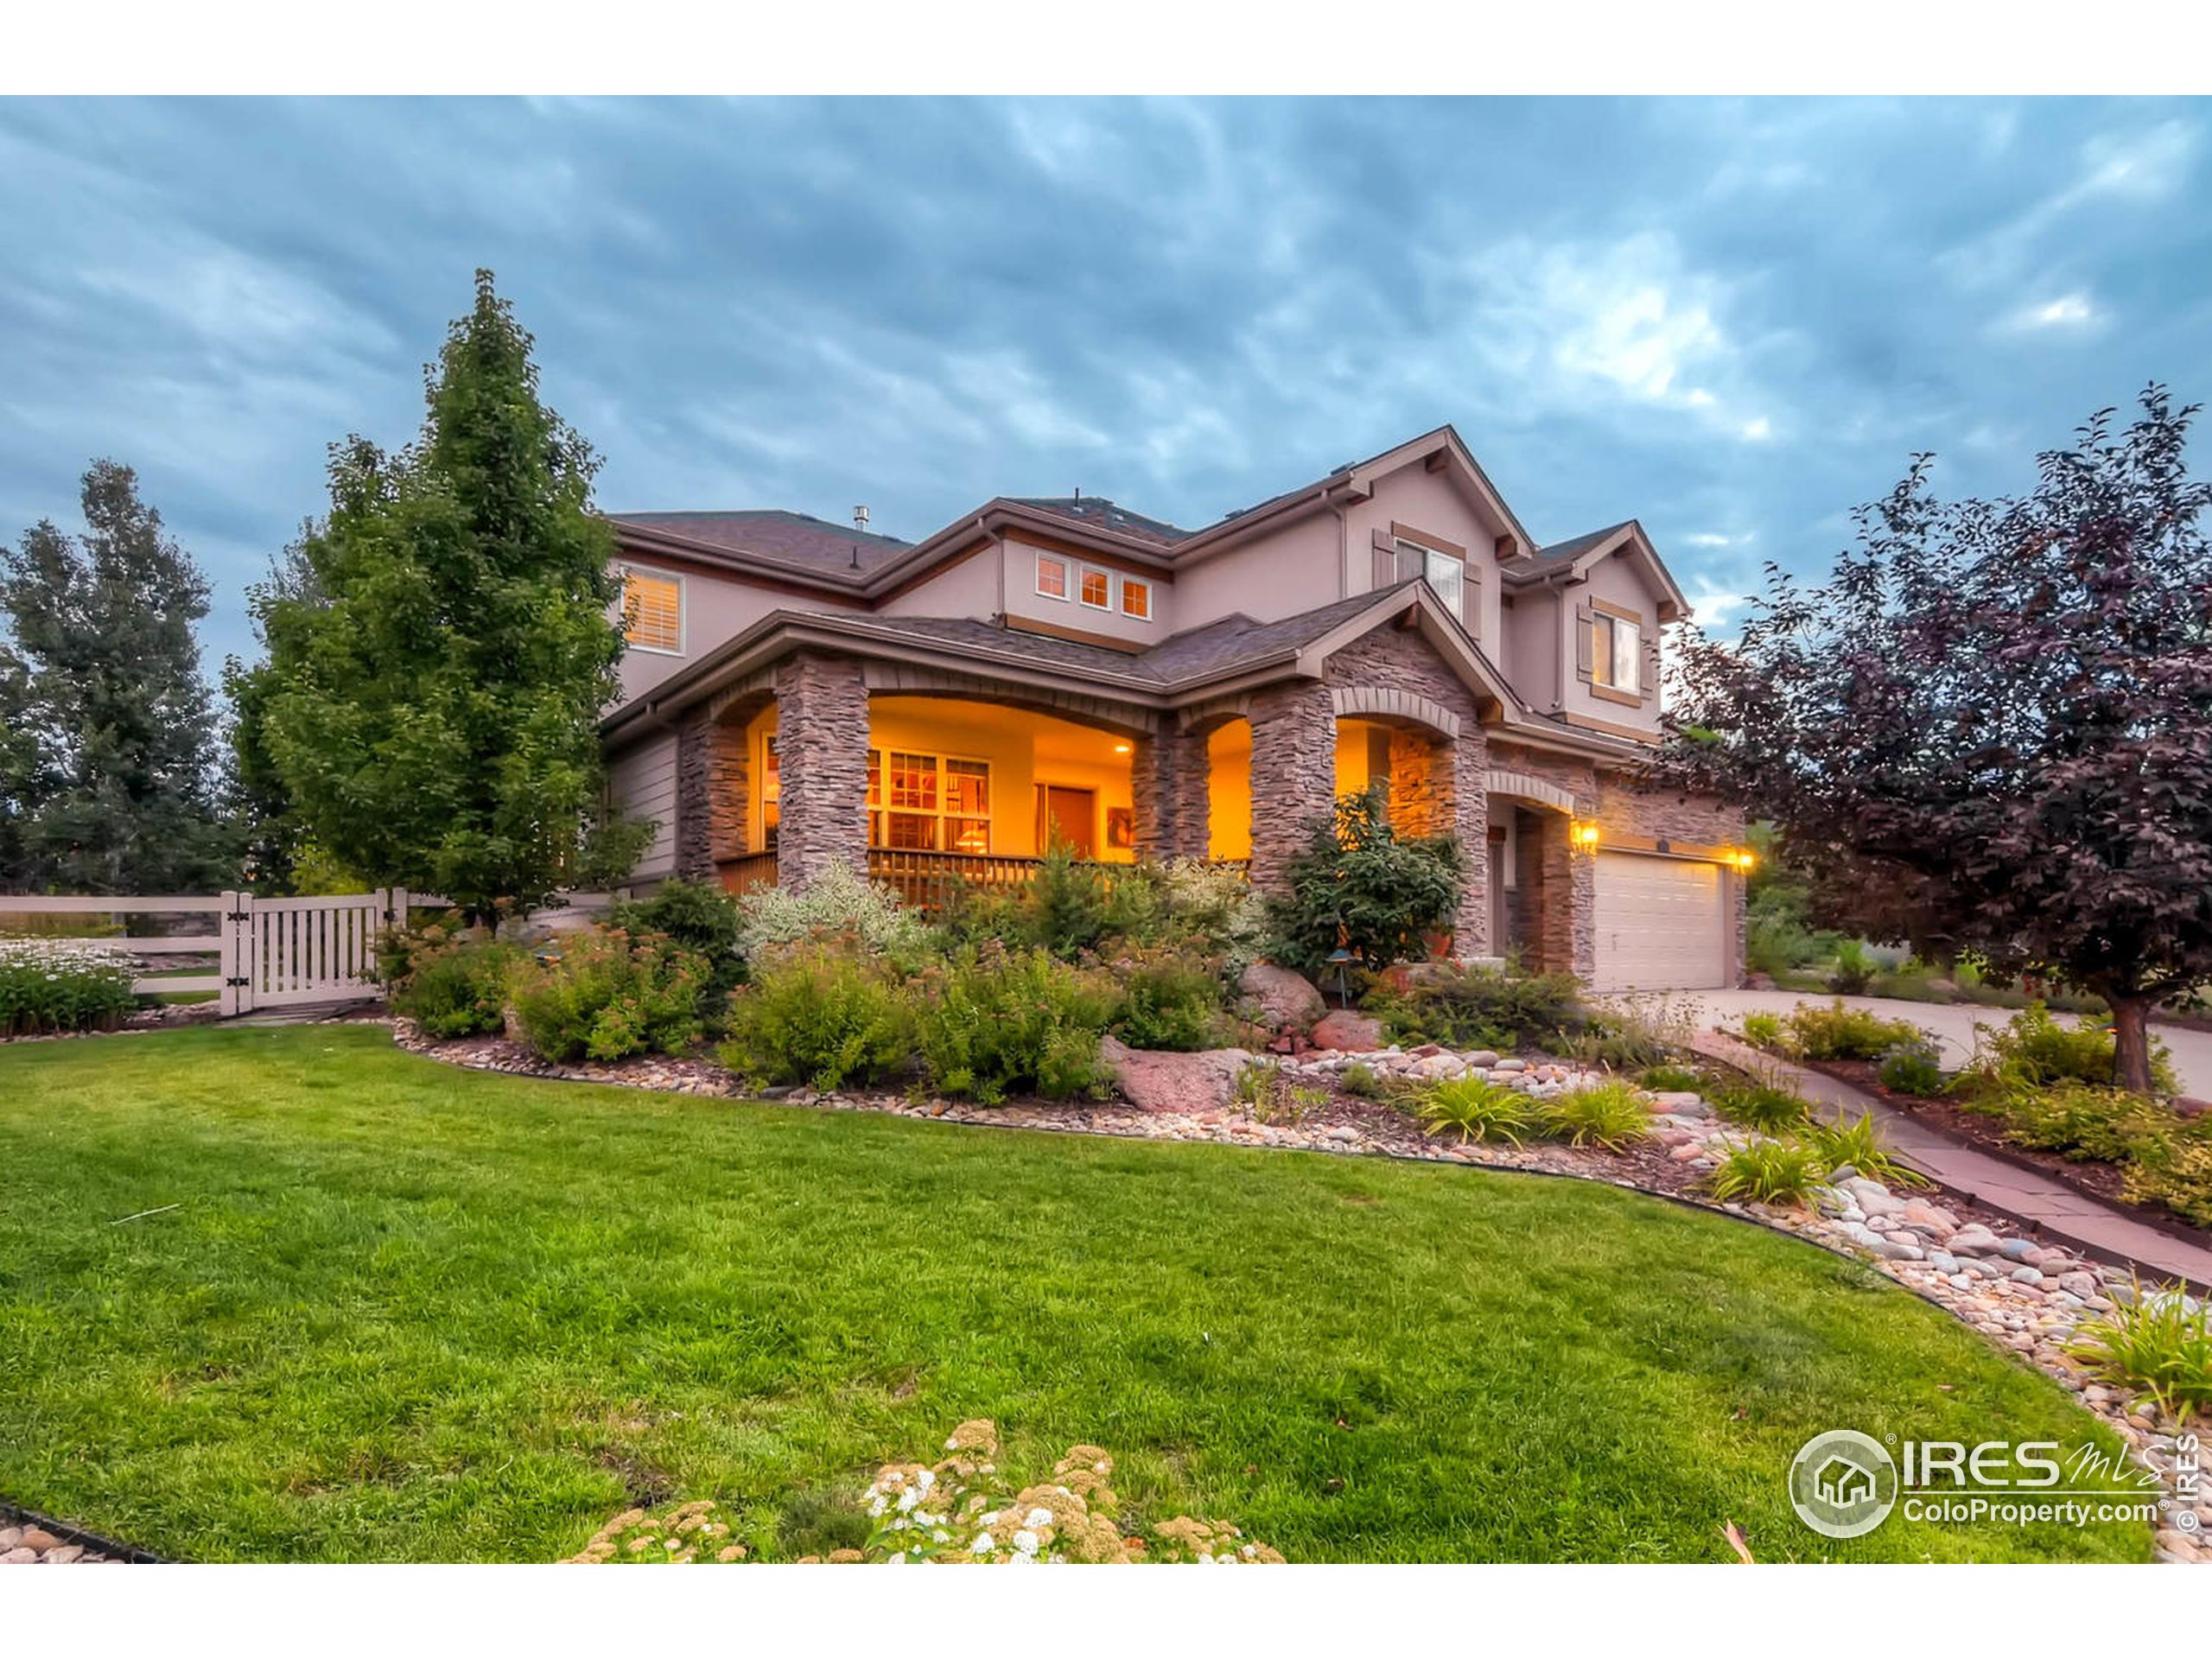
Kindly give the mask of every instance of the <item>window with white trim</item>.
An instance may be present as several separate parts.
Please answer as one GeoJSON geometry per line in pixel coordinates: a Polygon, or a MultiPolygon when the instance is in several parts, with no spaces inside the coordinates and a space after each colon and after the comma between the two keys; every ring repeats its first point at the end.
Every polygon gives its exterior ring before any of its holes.
{"type": "Polygon", "coordinates": [[[1079,569],[1079,595],[1082,604],[1088,607],[1106,610],[1111,608],[1111,577],[1106,570],[1086,566],[1079,569]]]}
{"type": "Polygon", "coordinates": [[[1036,573],[1036,591],[1039,595],[1065,601],[1069,597],[1069,567],[1066,561],[1040,552],[1037,556],[1036,573]]]}
{"type": "Polygon", "coordinates": [[[870,845],[891,849],[984,854],[990,853],[992,810],[989,762],[982,760],[911,751],[869,749],[868,758],[868,803],[870,845]]]}
{"type": "Polygon", "coordinates": [[[1593,614],[1592,664],[1593,683],[1623,692],[1639,693],[1641,687],[1641,630],[1639,623],[1600,612],[1593,614]]]}
{"type": "Polygon", "coordinates": [[[1125,576],[1121,583],[1121,608],[1123,614],[1136,620],[1150,620],[1152,616],[1152,589],[1149,582],[1125,576]]]}
{"type": "Polygon", "coordinates": [[[621,609],[625,640],[633,648],[665,654],[683,653],[682,580],[677,575],[631,569],[623,573],[621,609]]]}
{"type": "Polygon", "coordinates": [[[1452,555],[1401,539],[1397,544],[1401,551],[1418,556],[1421,575],[1439,599],[1455,617],[1465,621],[1465,574],[1464,561],[1452,555]]]}

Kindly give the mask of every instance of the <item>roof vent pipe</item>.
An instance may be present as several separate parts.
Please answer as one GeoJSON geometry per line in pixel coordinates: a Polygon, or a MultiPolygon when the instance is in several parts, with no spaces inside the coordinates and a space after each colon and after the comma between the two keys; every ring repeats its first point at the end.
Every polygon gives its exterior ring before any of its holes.
{"type": "Polygon", "coordinates": [[[865,533],[868,529],[870,519],[869,508],[865,505],[856,505],[853,510],[853,524],[856,531],[865,533]]]}

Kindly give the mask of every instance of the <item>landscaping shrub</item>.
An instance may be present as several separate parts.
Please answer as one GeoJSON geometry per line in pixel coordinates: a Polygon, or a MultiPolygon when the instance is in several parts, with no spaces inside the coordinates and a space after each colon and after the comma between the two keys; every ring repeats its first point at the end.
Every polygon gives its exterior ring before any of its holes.
{"type": "Polygon", "coordinates": [[[1834,1123],[1811,1122],[1802,1131],[1804,1141],[1818,1153],[1830,1173],[1849,1166],[1859,1174],[1892,1188],[1923,1188],[1930,1185],[1927,1178],[1898,1158],[1885,1143],[1871,1114],[1834,1123]]]}
{"type": "Polygon", "coordinates": [[[52,1032],[113,1029],[136,1006],[131,986],[136,972],[130,955],[118,947],[78,939],[53,937],[35,938],[0,938],[0,1038],[52,1032]]]}
{"type": "Polygon", "coordinates": [[[1645,1069],[1637,1080],[1645,1090],[1659,1092],[1698,1092],[1705,1087],[1705,1080],[1700,1073],[1686,1066],[1674,1064],[1661,1064],[1645,1069]]]}
{"type": "Polygon", "coordinates": [[[1580,1028],[1585,1020],[1575,1001],[1579,984],[1570,974],[1532,976],[1434,963],[1388,980],[1365,1003],[1394,1039],[1410,1044],[1433,1042],[1460,1049],[1485,1047],[1508,1052],[1522,1046],[1541,1046],[1557,1043],[1566,1033],[1580,1028]]]}
{"type": "Polygon", "coordinates": [[[1384,1096],[1385,1086],[1382,1076],[1370,1065],[1363,1062],[1356,1062],[1344,1067],[1338,1076],[1338,1081],[1344,1092],[1359,1098],[1379,1099],[1384,1096]]]}
{"type": "Polygon", "coordinates": [[[701,958],[708,966],[703,994],[716,1011],[743,974],[743,961],[739,944],[741,917],[736,901],[717,885],[680,878],[665,880],[646,899],[617,904],[609,912],[609,924],[638,937],[661,936],[701,958]]]}
{"type": "Polygon", "coordinates": [[[1570,1091],[1541,1103],[1537,1110],[1541,1132],[1577,1147],[1595,1145],[1617,1152],[1650,1134],[1649,1108],[1636,1089],[1624,1080],[1615,1079],[1570,1091]]]}
{"type": "MultiPolygon", "coordinates": [[[[2040,1001],[2018,1012],[2002,1030],[1986,1034],[1986,1052],[1978,1059],[1977,1070],[2002,1082],[2018,1079],[2031,1084],[2050,1084],[2068,1079],[2090,1084],[2110,1084],[2113,1079],[2115,1040],[2110,1033],[2093,1024],[2062,1026],[2040,1001]]],[[[2169,1052],[2155,1037],[2152,1040],[2153,1078],[2159,1090],[2171,1095],[2177,1086],[2169,1052]]]]}
{"type": "Polygon", "coordinates": [[[1878,997],[1929,1003],[1944,1003],[1951,999],[1933,982],[1925,970],[1882,973],[1874,976],[1868,985],[1868,994],[1878,997]]]}
{"type": "Polygon", "coordinates": [[[1887,1019],[1870,1012],[1847,1008],[1840,1000],[1827,1007],[1802,1004],[1783,1019],[1783,1027],[1793,1051],[1809,1060],[1876,1060],[1894,1046],[1925,1041],[1926,1033],[1908,1020],[1887,1019]]]}
{"type": "Polygon", "coordinates": [[[2175,1124],[2158,1142],[2138,1146],[2135,1160],[2126,1167],[2124,1192],[2134,1202],[2158,1202],[2197,1226],[2212,1227],[2212,1117],[2201,1117],[2186,1125],[2175,1124]]]}
{"type": "Polygon", "coordinates": [[[1756,1202],[1772,1205],[1807,1205],[1815,1189],[1824,1183],[1828,1165],[1816,1148],[1798,1141],[1766,1139],[1734,1148],[1718,1165],[1709,1178],[1713,1197],[1723,1202],[1756,1202]]]}
{"type": "Polygon", "coordinates": [[[1617,1071],[1636,1071],[1664,1063],[1687,1046],[1695,1026],[1691,1004],[1676,1004],[1663,994],[1632,994],[1585,1016],[1581,1029],[1563,1034],[1560,1045],[1565,1053],[1586,1065],[1617,1071]]]}
{"type": "Polygon", "coordinates": [[[1060,962],[1043,949],[1013,950],[987,945],[966,948],[922,977],[916,1046],[935,1088],[992,1105],[1013,1093],[1033,1093],[1051,1100],[1102,1094],[1109,1077],[1098,1046],[1122,1000],[1108,976],[1060,962]]]}
{"type": "Polygon", "coordinates": [[[747,984],[732,997],[726,1021],[728,1038],[717,1052],[722,1065],[741,1076],[772,1084],[802,1084],[827,1092],[851,1084],[874,1084],[888,1074],[910,1051],[914,1020],[894,969],[877,959],[821,941],[769,949],[753,963],[747,984]]]}
{"type": "Polygon", "coordinates": [[[1136,1049],[1194,1051],[1213,1046],[1224,1033],[1224,988],[1218,961],[1185,948],[1125,945],[1103,963],[1121,992],[1120,1005],[1109,1027],[1121,1040],[1136,1049]]]}
{"type": "Polygon", "coordinates": [[[1752,1080],[1716,1090],[1709,1098],[1716,1111],[1726,1121],[1770,1135],[1796,1129],[1808,1120],[1809,1103],[1792,1090],[1770,1082],[1752,1080]]]}
{"type": "Polygon", "coordinates": [[[1923,1036],[1917,1039],[1892,1045],[1880,1055],[1876,1075],[1884,1087],[1903,1094],[1927,1097],[1938,1095],[1945,1089],[1945,1075],[1942,1067],[1940,1050],[1933,1037],[1923,1036]]]}
{"type": "Polygon", "coordinates": [[[1745,1014],[1742,1021],[1742,1033],[1745,1043],[1771,1052],[1783,1052],[1787,1045],[1781,1016],[1770,1013],[1756,1012],[1745,1014]]]}
{"type": "Polygon", "coordinates": [[[1478,1076],[1440,1082],[1424,1092],[1416,1110],[1429,1136],[1454,1136],[1459,1144],[1503,1141],[1519,1147],[1524,1136],[1539,1132],[1537,1103],[1525,1092],[1478,1076]]]}
{"type": "Polygon", "coordinates": [[[388,1001],[394,1014],[414,1020],[425,1035],[440,1040],[503,1033],[506,1007],[519,975],[530,965],[527,952],[480,931],[435,925],[406,935],[388,934],[380,949],[380,969],[386,980],[388,1001]]]}
{"type": "Polygon", "coordinates": [[[1865,994],[1877,969],[1875,963],[1859,940],[1846,938],[1838,944],[1829,982],[1831,989],[1840,995],[1854,995],[1865,994]]]}
{"type": "Polygon", "coordinates": [[[1265,955],[1271,938],[1267,903],[1240,871],[1193,858],[1172,861],[1161,868],[1158,879],[1164,918],[1174,931],[1171,937],[1200,944],[1221,958],[1224,981],[1234,985],[1245,968],[1265,955]]]}
{"type": "Polygon", "coordinates": [[[850,938],[870,955],[910,967],[918,966],[930,951],[932,932],[920,913],[904,906],[894,889],[870,882],[844,862],[832,862],[798,892],[776,887],[756,888],[738,901],[741,920],[736,943],[739,953],[748,963],[774,946],[850,938]]]}
{"type": "Polygon", "coordinates": [[[2070,1160],[2114,1163],[2159,1161],[2163,1144],[2171,1138],[2180,1122],[2165,1108],[2123,1090],[2069,1079],[2038,1085],[2016,1078],[2009,1081],[1997,1103],[2009,1139],[2024,1147],[2056,1153],[2070,1160]]]}
{"type": "Polygon", "coordinates": [[[559,953],[519,980],[513,1001],[524,1042],[541,1058],[559,1063],[583,1058],[607,1061],[646,1052],[676,1053],[698,1041],[702,1034],[698,999],[709,971],[703,958],[662,942],[638,940],[622,929],[612,928],[566,936],[559,943],[559,953]]]}
{"type": "Polygon", "coordinates": [[[1334,976],[1327,959],[1340,948],[1349,950],[1363,973],[1371,978],[1395,963],[1428,957],[1428,936],[1449,925],[1460,889],[1461,861],[1457,842],[1448,836],[1421,840],[1400,837],[1387,820],[1384,791],[1379,786],[1339,799],[1332,814],[1313,823],[1307,847],[1291,861],[1287,870],[1288,896],[1270,907],[1281,961],[1315,979],[1334,976]]]}
{"type": "Polygon", "coordinates": [[[2164,1412],[2177,1415],[2212,1413],[2212,1306],[2200,1301],[2193,1313],[2180,1288],[2145,1292],[2138,1282],[2130,1300],[2118,1301],[2111,1312],[2082,1325],[2067,1349],[2100,1380],[2149,1394],[2164,1412]]]}

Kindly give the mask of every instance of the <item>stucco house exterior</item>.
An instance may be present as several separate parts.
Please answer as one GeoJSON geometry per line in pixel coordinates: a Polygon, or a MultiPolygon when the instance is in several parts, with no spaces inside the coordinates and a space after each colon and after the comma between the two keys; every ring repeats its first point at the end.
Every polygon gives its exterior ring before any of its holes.
{"type": "Polygon", "coordinates": [[[1387,779],[1394,823],[1459,838],[1469,875],[1452,944],[1462,958],[1506,955],[1611,988],[1732,985],[1742,971],[1742,818],[1718,802],[1653,786],[1640,776],[1660,733],[1658,630],[1688,612],[1683,595],[1635,521],[1544,547],[1535,542],[1449,426],[1192,531],[1092,498],[997,498],[916,543],[782,511],[613,514],[624,582],[622,698],[602,721],[616,809],[658,825],[639,881],[685,873],[741,890],[766,880],[798,886],[840,859],[924,897],[953,880],[1020,880],[1055,837],[1101,861],[1185,857],[1243,861],[1255,885],[1272,888],[1334,797],[1387,779]]]}

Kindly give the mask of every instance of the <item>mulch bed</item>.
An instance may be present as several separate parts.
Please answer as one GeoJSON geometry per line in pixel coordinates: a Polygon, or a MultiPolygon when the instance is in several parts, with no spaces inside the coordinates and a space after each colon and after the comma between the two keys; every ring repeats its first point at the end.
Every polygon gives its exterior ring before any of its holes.
{"type": "Polygon", "coordinates": [[[2049,1176],[2055,1182],[2109,1205],[2172,1236],[2212,1249],[2212,1232],[2182,1217],[2161,1203],[2139,1203],[2126,1197],[2124,1172],[2107,1163],[2070,1160],[2054,1152],[2024,1147],[2006,1138],[2000,1116],[1967,1110],[1953,1102],[1903,1094],[1881,1084],[1875,1062],[1831,1060],[1804,1062],[1809,1068],[1840,1080],[1952,1139],[2017,1166],[2049,1176]]]}

